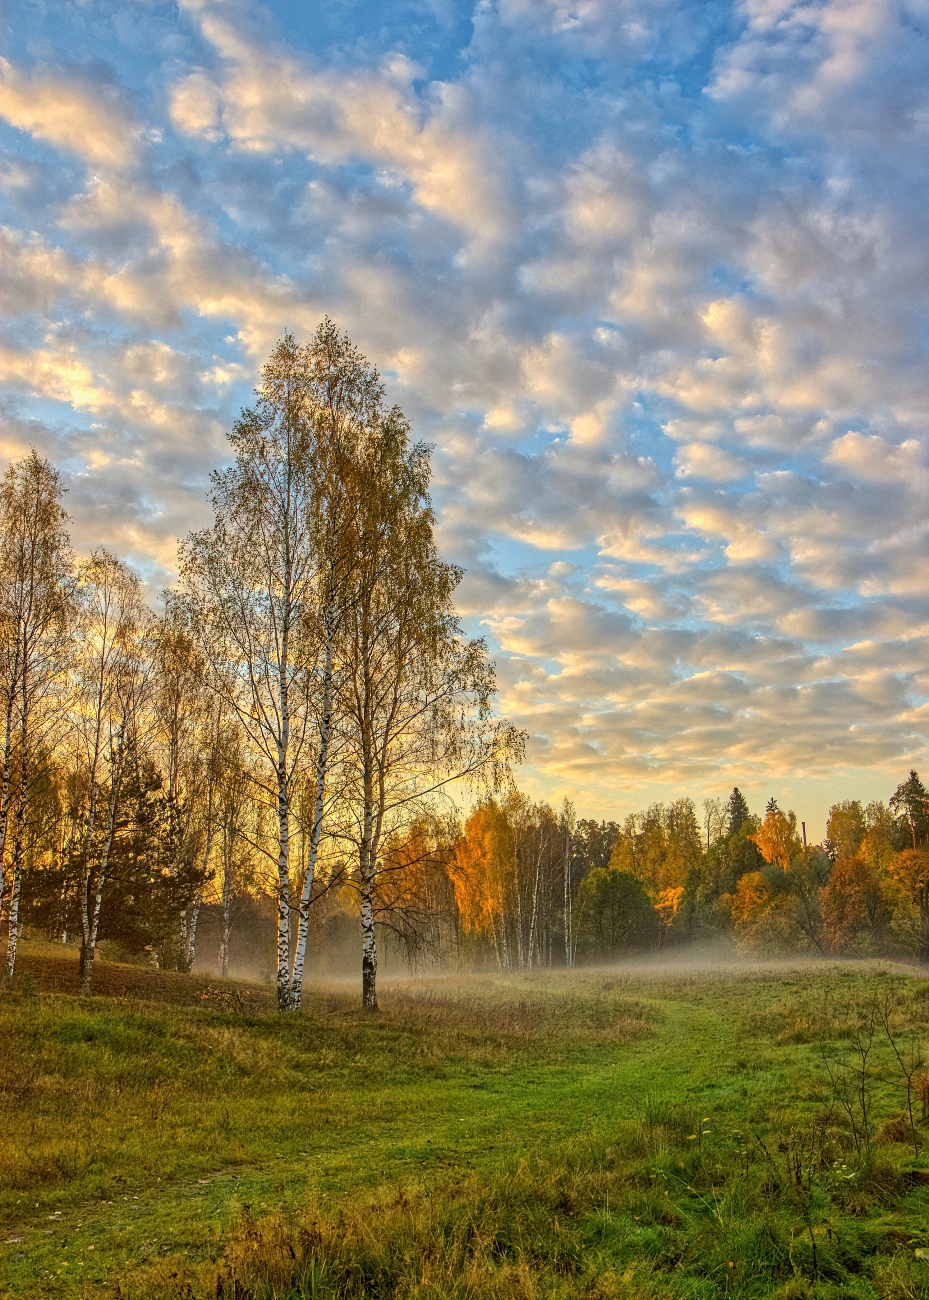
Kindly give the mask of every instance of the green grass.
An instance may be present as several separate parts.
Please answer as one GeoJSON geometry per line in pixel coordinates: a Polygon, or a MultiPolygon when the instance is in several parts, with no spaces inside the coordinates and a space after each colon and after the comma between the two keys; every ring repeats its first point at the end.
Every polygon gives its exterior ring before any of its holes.
{"type": "Polygon", "coordinates": [[[416,1296],[417,1300],[554,1297],[608,1300],[630,1297],[874,1297],[895,1300],[929,1295],[929,1213],[929,1131],[920,1124],[920,1153],[909,1144],[904,1085],[886,1039],[875,1039],[865,1083],[870,1151],[856,1149],[851,1122],[825,1068],[847,1081],[854,1035],[875,993],[887,1007],[898,1046],[919,1034],[929,1054],[929,988],[900,970],[833,966],[712,973],[594,972],[513,979],[411,981],[385,990],[381,1015],[365,1017],[343,991],[314,991],[305,1015],[278,1017],[258,990],[244,990],[240,1001],[210,987],[168,981],[150,986],[155,996],[201,1002],[143,1001],[144,976],[109,970],[125,996],[87,999],[29,989],[56,985],[47,960],[20,988],[0,997],[0,1296],[242,1299],[416,1296]]]}

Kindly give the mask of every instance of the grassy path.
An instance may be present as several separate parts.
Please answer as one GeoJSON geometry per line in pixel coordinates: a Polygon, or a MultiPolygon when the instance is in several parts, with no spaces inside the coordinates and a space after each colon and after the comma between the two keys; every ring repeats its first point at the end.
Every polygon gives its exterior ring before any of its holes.
{"type": "Polygon", "coordinates": [[[329,1212],[381,1189],[442,1187],[473,1174],[493,1179],[524,1161],[570,1161],[573,1152],[611,1145],[619,1134],[667,1121],[694,1127],[704,1152],[731,1150],[733,1129],[755,1120],[768,1122],[788,1103],[799,1116],[816,1063],[812,1044],[772,1045],[765,1035],[745,1032],[751,1010],[784,1002],[811,984],[806,975],[744,985],[717,979],[603,990],[590,982],[567,1008],[567,1018],[592,1021],[580,1034],[556,1015],[551,1032],[495,1032],[483,1022],[441,1029],[441,1008],[418,1020],[411,1001],[373,1021],[342,1008],[283,1022],[275,1016],[251,1020],[186,1008],[67,998],[8,998],[0,1002],[0,1023],[4,1044],[5,1128],[0,1145],[0,1296],[99,1296],[117,1276],[128,1296],[138,1267],[159,1260],[197,1260],[215,1255],[247,1205],[254,1217],[313,1206],[329,1212]]]}

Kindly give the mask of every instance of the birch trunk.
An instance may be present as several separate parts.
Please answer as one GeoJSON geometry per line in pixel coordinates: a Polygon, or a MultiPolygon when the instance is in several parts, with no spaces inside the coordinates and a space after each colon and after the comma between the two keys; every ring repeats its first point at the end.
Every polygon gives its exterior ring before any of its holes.
{"type": "Polygon", "coordinates": [[[367,1010],[378,1010],[376,989],[377,961],[374,909],[375,864],[373,839],[374,831],[374,795],[370,743],[365,746],[368,753],[364,774],[363,796],[364,800],[363,817],[363,830],[359,861],[362,938],[362,1007],[367,1010]]]}
{"type": "Polygon", "coordinates": [[[91,990],[93,966],[102,906],[102,900],[114,835],[123,764],[125,760],[124,739],[121,735],[114,764],[108,801],[106,834],[101,855],[100,867],[89,924],[89,941],[86,947],[86,958],[82,949],[80,993],[87,995],[91,990]]]}
{"type": "Polygon", "coordinates": [[[20,715],[20,775],[13,857],[13,881],[11,893],[6,971],[6,982],[11,982],[14,974],[16,954],[20,929],[19,916],[22,881],[23,855],[30,776],[29,695],[28,659],[25,642],[20,682],[21,692],[20,715]]]}
{"type": "Polygon", "coordinates": [[[308,864],[300,903],[298,936],[291,989],[291,1003],[295,1008],[300,1006],[308,933],[309,911],[321,837],[325,804],[325,787],[328,768],[332,702],[334,618],[330,599],[326,622],[326,645],[323,690],[323,705],[316,770],[316,795],[308,864]]]}
{"type": "Polygon", "coordinates": [[[22,871],[29,778],[29,760],[26,722],[28,715],[26,711],[26,677],[23,673],[23,713],[21,738],[20,779],[19,801],[17,806],[13,856],[13,880],[11,892],[6,970],[6,980],[9,984],[13,980],[20,927],[19,915],[22,884],[22,871]]]}
{"type": "MultiPolygon", "coordinates": [[[[182,972],[187,974],[191,972],[195,957],[197,928],[202,899],[203,890],[201,885],[195,896],[189,912],[185,910],[182,918],[181,933],[181,953],[180,960],[182,972]]],[[[212,797],[208,802],[208,826],[203,858],[202,877],[205,878],[212,846],[213,835],[212,824],[212,797]]]]}
{"type": "Polygon", "coordinates": [[[571,968],[573,964],[572,919],[571,864],[571,839],[570,834],[566,832],[565,841],[564,878],[564,923],[565,961],[566,967],[571,968]]]}
{"type": "Polygon", "coordinates": [[[8,943],[6,965],[6,980],[9,984],[13,980],[20,927],[19,919],[22,882],[22,866],[25,813],[25,790],[22,795],[22,801],[17,811],[17,824],[14,841],[13,868],[13,878],[10,903],[8,943]]]}
{"type": "Polygon", "coordinates": [[[528,949],[528,969],[532,970],[536,940],[536,931],[541,870],[542,852],[541,835],[537,860],[533,893],[528,949]]]}
{"type": "Polygon", "coordinates": [[[229,943],[231,930],[231,910],[232,890],[231,873],[227,867],[224,872],[222,895],[222,924],[220,954],[221,977],[224,979],[228,978],[229,943]]]}
{"type": "Polygon", "coordinates": [[[13,978],[20,927],[19,918],[22,878],[21,860],[17,854],[13,864],[13,879],[10,903],[8,942],[6,965],[6,981],[11,983],[13,978]]]}
{"type": "Polygon", "coordinates": [[[287,678],[288,666],[288,628],[284,627],[279,696],[281,728],[277,752],[277,777],[279,840],[278,875],[277,989],[279,1010],[286,1010],[290,1005],[290,890],[289,867],[290,850],[289,835],[289,777],[288,766],[289,728],[290,722],[287,678]]]}
{"type": "Polygon", "coordinates": [[[90,838],[95,825],[96,803],[95,781],[92,788],[85,841],[85,858],[81,896],[81,919],[82,941],[79,972],[80,990],[85,993],[89,993],[92,979],[92,966],[96,933],[94,921],[97,913],[96,894],[93,885],[93,870],[91,856],[90,838]]]}
{"type": "MultiPolygon", "coordinates": [[[[194,900],[190,916],[187,921],[186,948],[184,954],[184,972],[190,974],[194,963],[196,950],[196,939],[199,914],[202,903],[202,887],[197,893],[194,900]]],[[[212,833],[207,835],[207,843],[204,855],[204,871],[208,860],[211,847],[212,833]]]]}
{"type": "Polygon", "coordinates": [[[14,659],[14,665],[9,682],[9,690],[4,729],[4,740],[2,782],[0,789],[0,906],[2,906],[5,861],[10,811],[12,780],[12,739],[15,695],[19,677],[18,656],[18,646],[14,659]]]}
{"type": "Polygon", "coordinates": [[[80,958],[80,984],[82,989],[90,984],[90,972],[89,963],[93,958],[91,950],[92,916],[91,892],[92,888],[91,839],[94,828],[96,808],[96,781],[92,775],[85,840],[81,896],[81,924],[82,944],[80,958]]]}
{"type": "Polygon", "coordinates": [[[362,973],[362,1004],[364,1009],[374,1011],[378,1010],[376,989],[377,967],[377,957],[373,902],[374,882],[374,872],[369,853],[365,850],[362,855],[361,870],[362,973]]]}
{"type": "Polygon", "coordinates": [[[282,1011],[290,1006],[289,986],[290,966],[289,954],[290,940],[289,826],[288,784],[286,770],[286,760],[282,756],[278,770],[278,803],[279,837],[278,875],[277,982],[278,1006],[282,1011]]]}
{"type": "Polygon", "coordinates": [[[91,982],[93,954],[93,919],[94,905],[92,901],[92,837],[95,829],[98,792],[97,787],[97,777],[100,755],[100,741],[103,685],[101,680],[97,704],[96,732],[89,770],[89,789],[87,818],[84,837],[81,901],[81,925],[82,943],[79,968],[79,980],[81,990],[89,991],[91,982]]]}
{"type": "Polygon", "coordinates": [[[190,915],[185,921],[185,946],[182,956],[184,973],[190,974],[195,959],[196,935],[200,909],[202,900],[202,893],[198,892],[192,905],[190,915]]]}

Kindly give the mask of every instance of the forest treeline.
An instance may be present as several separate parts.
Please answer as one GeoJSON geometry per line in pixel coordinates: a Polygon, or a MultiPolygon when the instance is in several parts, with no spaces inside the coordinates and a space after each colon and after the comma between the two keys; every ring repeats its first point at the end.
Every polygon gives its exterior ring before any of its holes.
{"type": "Polygon", "coordinates": [[[486,801],[473,812],[448,856],[458,926],[473,957],[506,968],[599,961],[691,944],[726,942],[751,955],[893,956],[929,959],[929,793],[913,770],[886,802],[846,800],[831,807],[825,843],[805,845],[794,811],[783,811],[772,797],[762,816],[753,814],[738,787],[727,800],[704,799],[701,815],[689,797],[654,805],[619,822],[577,820],[567,800],[559,811],[516,794],[486,801]]]}
{"type": "Polygon", "coordinates": [[[379,950],[416,965],[458,961],[505,971],[594,961],[725,937],[754,952],[929,955],[929,796],[913,772],[886,804],[845,802],[832,809],[825,845],[805,846],[793,815],[770,801],[763,817],[753,816],[738,789],[727,802],[678,799],[615,822],[579,820],[567,800],[558,810],[519,793],[511,777],[525,738],[494,711],[495,673],[483,642],[464,636],[453,606],[462,571],[438,556],[430,498],[430,447],[413,441],[402,411],[386,406],[382,380],[328,319],[305,346],[286,335],[264,366],[255,401],[229,432],[231,464],[211,477],[211,522],[180,544],[178,581],[154,609],[136,572],[102,547],[79,559],[71,550],[61,475],[34,452],[9,468],[0,486],[0,894],[6,936],[5,973],[12,979],[21,929],[80,945],[80,986],[89,992],[98,952],[187,971],[198,958],[198,926],[208,917],[222,974],[246,934],[267,944],[281,1009],[299,1006],[306,969],[325,969],[327,952],[352,946],[360,957],[364,1005],[376,1008],[379,950]],[[457,803],[472,809],[462,825],[457,803]]]}

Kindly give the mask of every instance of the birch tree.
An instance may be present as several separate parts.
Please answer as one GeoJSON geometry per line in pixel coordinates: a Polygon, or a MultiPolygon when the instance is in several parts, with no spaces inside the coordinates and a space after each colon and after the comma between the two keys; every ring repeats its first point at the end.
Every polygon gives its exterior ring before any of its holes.
{"type": "Polygon", "coordinates": [[[502,974],[510,968],[507,932],[506,899],[510,879],[516,870],[516,853],[512,825],[497,799],[491,798],[478,804],[467,819],[463,834],[456,843],[448,868],[454,889],[461,925],[466,934],[491,939],[498,968],[502,974]]]}
{"type": "Polygon", "coordinates": [[[315,496],[313,455],[315,430],[309,406],[310,376],[306,352],[288,335],[275,349],[263,372],[255,408],[244,411],[229,436],[236,460],[229,469],[214,474],[210,498],[214,513],[213,526],[189,536],[181,549],[181,597],[203,649],[211,687],[234,715],[255,763],[249,765],[261,797],[275,809],[276,836],[272,851],[277,873],[277,990],[280,1009],[291,1006],[291,788],[309,737],[318,648],[311,617],[318,569],[313,515],[315,496]]]}
{"type": "Polygon", "coordinates": [[[245,411],[230,435],[236,464],[212,479],[213,527],[191,535],[182,549],[180,596],[204,649],[212,687],[234,715],[247,741],[246,765],[259,787],[259,796],[275,809],[276,837],[273,852],[277,875],[277,978],[279,1007],[292,1008],[300,1002],[312,897],[337,731],[332,710],[339,693],[337,643],[355,564],[353,479],[349,469],[380,405],[380,384],[351,342],[327,318],[305,348],[287,335],[264,367],[255,410],[245,411]],[[292,855],[296,793],[306,769],[312,769],[314,798],[300,894],[295,899],[292,855]],[[291,922],[295,912],[298,926],[291,967],[291,922]]]}
{"type": "Polygon", "coordinates": [[[501,781],[510,760],[521,755],[521,735],[491,715],[496,680],[483,643],[464,639],[451,602],[462,571],[440,560],[433,539],[434,518],[429,499],[429,449],[422,443],[411,445],[406,421],[398,409],[381,411],[353,465],[355,513],[353,546],[357,557],[340,645],[346,676],[341,705],[347,725],[348,745],[342,767],[346,777],[346,832],[354,847],[362,929],[362,999],[365,1009],[377,1009],[376,887],[384,849],[404,823],[417,821],[429,800],[453,782],[501,781]]]}
{"type": "Polygon", "coordinates": [[[575,964],[575,952],[573,910],[573,843],[577,825],[577,821],[573,803],[565,796],[562,806],[560,825],[563,838],[563,858],[564,900],[563,911],[565,958],[565,965],[569,968],[575,964]]]}
{"type": "Polygon", "coordinates": [[[10,466],[0,486],[0,627],[2,638],[3,769],[0,778],[0,890],[12,823],[11,869],[6,979],[13,977],[20,926],[19,920],[25,847],[35,781],[39,775],[39,760],[54,746],[56,724],[61,719],[61,685],[68,626],[71,555],[62,500],[63,490],[58,472],[33,450],[25,459],[10,466]]]}
{"type": "Polygon", "coordinates": [[[512,788],[501,801],[493,798],[480,802],[469,817],[449,859],[449,873],[453,883],[463,931],[478,941],[478,949],[491,940],[499,970],[532,969],[538,965],[552,966],[561,947],[559,929],[565,937],[565,960],[575,964],[577,925],[574,921],[569,930],[563,930],[565,885],[573,891],[574,877],[567,838],[576,832],[572,805],[565,799],[560,820],[546,802],[536,802],[512,788]]]}
{"type": "Polygon", "coordinates": [[[357,492],[362,485],[355,468],[377,422],[384,396],[379,376],[347,337],[327,317],[320,325],[306,353],[309,373],[309,405],[314,428],[313,476],[314,480],[313,533],[317,559],[316,599],[310,611],[315,625],[315,642],[321,649],[314,703],[316,748],[313,775],[313,806],[298,914],[298,932],[290,993],[291,1007],[300,1006],[309,926],[309,910],[312,901],[327,802],[331,797],[327,782],[342,739],[337,717],[333,717],[342,682],[342,661],[337,659],[337,643],[353,593],[353,576],[361,562],[357,547],[357,492]]]}

